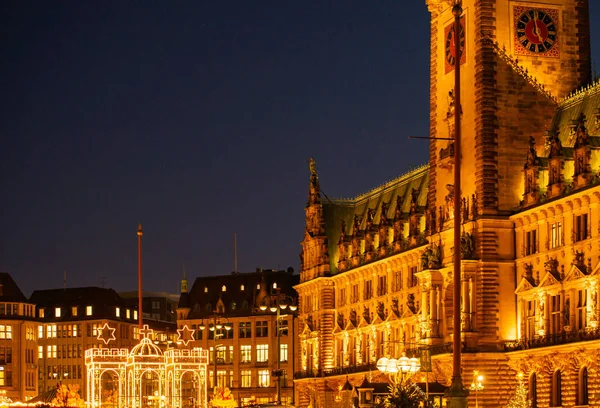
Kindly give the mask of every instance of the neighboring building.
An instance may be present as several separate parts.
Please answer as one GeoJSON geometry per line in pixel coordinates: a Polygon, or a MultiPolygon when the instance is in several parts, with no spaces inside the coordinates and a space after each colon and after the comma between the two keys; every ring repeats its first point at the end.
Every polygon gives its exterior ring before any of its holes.
{"type": "Polygon", "coordinates": [[[37,354],[37,323],[35,319],[35,306],[28,301],[12,278],[8,273],[0,273],[0,391],[12,400],[25,402],[37,395],[38,374],[36,352],[37,354]]]}
{"type": "Polygon", "coordinates": [[[453,315],[461,312],[463,349],[462,380],[468,385],[476,368],[485,378],[485,391],[478,394],[479,407],[503,407],[515,389],[519,371],[527,378],[530,397],[536,407],[571,407],[598,404],[600,343],[598,292],[600,262],[600,83],[591,83],[589,8],[587,0],[508,1],[504,0],[463,0],[462,36],[464,47],[460,53],[462,132],[461,191],[453,190],[454,69],[453,22],[452,6],[445,0],[426,0],[431,16],[430,163],[351,200],[321,198],[315,162],[311,161],[311,177],[301,258],[300,284],[296,286],[300,301],[299,369],[295,375],[297,406],[333,406],[347,376],[356,387],[368,375],[372,382],[387,382],[387,377],[376,370],[375,363],[381,357],[399,357],[402,352],[426,347],[434,357],[429,379],[448,385],[452,371],[450,349],[453,315]],[[461,311],[453,310],[453,250],[462,251],[461,311]],[[463,218],[460,248],[455,248],[452,238],[455,210],[463,218]],[[462,208],[453,208],[454,193],[462,195],[462,208]]]}
{"type": "Polygon", "coordinates": [[[89,348],[131,348],[139,342],[137,312],[112,289],[93,287],[35,290],[28,301],[36,305],[39,324],[36,330],[37,344],[37,362],[39,369],[39,395],[57,386],[58,381],[64,384],[78,384],[80,388],[80,396],[86,400],[86,376],[84,358],[85,351],[89,348]]]}
{"type": "MultiPolygon", "coordinates": [[[[160,347],[163,351],[170,347],[173,347],[177,338],[177,331],[176,312],[179,299],[179,295],[171,294],[164,292],[147,292],[142,292],[143,324],[147,325],[153,330],[149,335],[151,340],[160,347]]],[[[138,305],[138,291],[132,291],[130,292],[122,292],[118,294],[126,301],[130,308],[137,309],[138,305]]]]}
{"type": "Polygon", "coordinates": [[[187,280],[182,280],[182,292],[177,313],[181,336],[180,347],[200,347],[209,351],[210,363],[208,368],[210,389],[214,389],[216,372],[216,386],[229,388],[240,406],[275,401],[277,390],[277,359],[280,355],[281,383],[281,401],[290,403],[293,399],[293,387],[292,374],[296,369],[292,356],[297,336],[297,326],[296,311],[279,309],[280,337],[277,336],[277,313],[270,310],[278,305],[296,304],[296,294],[292,286],[299,282],[299,276],[290,271],[258,270],[254,273],[236,273],[226,275],[197,278],[188,294],[187,280]],[[216,325],[216,330],[210,330],[211,325],[216,325]],[[216,361],[213,352],[217,349],[216,361]],[[277,350],[278,339],[281,345],[277,350]]]}

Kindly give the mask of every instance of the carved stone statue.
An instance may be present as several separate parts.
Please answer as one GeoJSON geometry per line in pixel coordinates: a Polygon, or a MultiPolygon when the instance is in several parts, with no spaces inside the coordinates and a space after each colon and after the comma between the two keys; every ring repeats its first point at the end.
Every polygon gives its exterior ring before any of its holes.
{"type": "Polygon", "coordinates": [[[584,251],[580,251],[578,249],[575,253],[575,256],[573,261],[572,264],[578,267],[581,271],[585,273],[586,271],[585,259],[585,255],[584,251]]]}
{"type": "Polygon", "coordinates": [[[363,320],[367,323],[371,323],[371,316],[370,311],[368,307],[364,306],[363,309],[363,316],[362,314],[363,320]]]}
{"type": "Polygon", "coordinates": [[[393,313],[397,316],[401,315],[400,314],[398,303],[398,298],[392,298],[392,302],[391,309],[393,313]]]}
{"type": "Polygon", "coordinates": [[[410,214],[413,214],[417,212],[418,202],[419,191],[417,189],[413,188],[412,187],[411,194],[411,205],[410,214]]]}
{"type": "Polygon", "coordinates": [[[316,176],[317,174],[316,167],[316,163],[315,159],[311,157],[310,159],[309,157],[309,168],[311,175],[312,175],[316,176]]]}
{"type": "Polygon", "coordinates": [[[414,294],[410,293],[407,298],[407,302],[406,303],[407,307],[413,314],[417,312],[415,305],[414,294]]]}
{"type": "Polygon", "coordinates": [[[460,239],[461,253],[462,259],[473,259],[475,252],[475,238],[470,232],[466,232],[462,234],[460,239]]]}
{"type": "Polygon", "coordinates": [[[438,269],[441,264],[441,255],[439,246],[435,244],[431,244],[421,255],[421,269],[438,269]]]}
{"type": "Polygon", "coordinates": [[[355,327],[357,324],[357,314],[355,310],[353,308],[350,312],[349,319],[349,320],[355,327]]]}
{"type": "Polygon", "coordinates": [[[377,314],[379,315],[380,319],[385,320],[385,313],[384,306],[383,302],[378,302],[377,307],[377,314]]]}
{"type": "Polygon", "coordinates": [[[345,324],[344,323],[344,315],[342,313],[338,313],[337,318],[337,323],[340,329],[344,329],[345,324]]]}
{"type": "Polygon", "coordinates": [[[544,267],[546,272],[552,273],[553,275],[558,276],[558,262],[555,258],[550,258],[550,259],[544,262],[544,267]]]}
{"type": "Polygon", "coordinates": [[[564,326],[570,326],[570,300],[568,297],[565,301],[563,316],[563,320],[564,326]]]}

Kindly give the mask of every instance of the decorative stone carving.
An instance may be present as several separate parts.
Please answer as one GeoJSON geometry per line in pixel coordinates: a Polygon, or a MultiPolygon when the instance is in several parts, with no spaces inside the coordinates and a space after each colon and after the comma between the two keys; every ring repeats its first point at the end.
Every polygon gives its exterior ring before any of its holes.
{"type": "Polygon", "coordinates": [[[439,269],[441,265],[441,255],[439,246],[435,244],[431,244],[421,255],[421,269],[439,269]]]}
{"type": "Polygon", "coordinates": [[[363,308],[363,312],[362,316],[364,321],[368,324],[370,324],[372,320],[372,316],[371,315],[370,310],[368,307],[364,306],[363,308]]]}
{"type": "Polygon", "coordinates": [[[535,147],[535,138],[530,135],[529,144],[529,148],[523,172],[524,174],[525,183],[523,206],[526,207],[533,205],[538,204],[540,200],[539,183],[539,177],[540,161],[537,155],[535,147]]]}
{"type": "Polygon", "coordinates": [[[546,144],[548,152],[548,159],[549,181],[547,187],[547,192],[546,194],[548,198],[554,198],[562,195],[565,190],[565,186],[563,178],[564,160],[563,147],[556,131],[548,131],[546,135],[546,144]]]}
{"type": "Polygon", "coordinates": [[[470,232],[466,232],[461,235],[460,242],[461,248],[461,253],[462,259],[468,259],[466,260],[474,259],[475,251],[475,237],[470,232]]]}

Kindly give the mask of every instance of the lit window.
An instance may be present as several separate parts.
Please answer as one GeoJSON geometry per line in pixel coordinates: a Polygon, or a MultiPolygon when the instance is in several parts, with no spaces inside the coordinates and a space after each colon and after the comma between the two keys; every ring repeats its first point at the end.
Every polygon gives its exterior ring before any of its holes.
{"type": "Polygon", "coordinates": [[[204,293],[208,293],[208,287],[205,286],[204,289],[204,293]]]}
{"type": "Polygon", "coordinates": [[[45,317],[45,313],[43,308],[39,309],[39,316],[40,318],[44,318],[45,317]]]}
{"type": "Polygon", "coordinates": [[[41,339],[43,338],[43,326],[39,325],[41,326],[38,326],[38,338],[41,339]]]}
{"type": "Polygon", "coordinates": [[[260,291],[260,283],[256,285],[258,286],[256,287],[258,291],[259,289],[260,291]]]}
{"type": "Polygon", "coordinates": [[[57,336],[57,329],[56,325],[50,325],[46,326],[46,337],[49,338],[56,338],[57,336]]]}
{"type": "Polygon", "coordinates": [[[277,284],[275,281],[272,286],[274,288],[272,289],[277,289],[277,284]]]}
{"type": "Polygon", "coordinates": [[[120,308],[118,307],[115,308],[115,313],[116,317],[120,317],[120,308]]]}
{"type": "Polygon", "coordinates": [[[52,356],[52,347],[53,346],[49,345],[47,347],[47,353],[46,358],[51,358],[52,356]]]}
{"type": "Polygon", "coordinates": [[[12,339],[12,326],[10,325],[0,325],[0,339],[12,339]]]}
{"type": "Polygon", "coordinates": [[[4,386],[6,385],[5,380],[5,374],[4,370],[1,370],[0,373],[0,386],[4,386]]]}
{"type": "Polygon", "coordinates": [[[251,363],[251,352],[252,346],[250,345],[241,345],[240,352],[240,362],[243,363],[251,363]]]}
{"type": "Polygon", "coordinates": [[[92,314],[92,306],[86,306],[86,314],[87,316],[91,316],[92,314]]]}
{"type": "Polygon", "coordinates": [[[222,288],[222,292],[226,292],[227,289],[225,284],[224,286],[223,284],[222,288]]]}
{"type": "Polygon", "coordinates": [[[138,314],[137,310],[134,310],[133,313],[133,319],[136,320],[138,319],[138,314]]]}
{"type": "Polygon", "coordinates": [[[258,386],[261,387],[269,387],[270,385],[270,374],[269,370],[259,370],[258,373],[258,386]]]}
{"type": "Polygon", "coordinates": [[[257,356],[256,362],[259,363],[264,362],[268,362],[268,351],[269,345],[267,344],[260,344],[256,346],[257,356]]]}
{"type": "Polygon", "coordinates": [[[559,247],[563,245],[563,241],[562,222],[558,221],[560,222],[553,223],[551,226],[551,248],[555,248],[559,247]]]}
{"type": "Polygon", "coordinates": [[[280,344],[280,350],[279,352],[280,362],[287,362],[288,360],[288,344],[280,344]]]}
{"type": "Polygon", "coordinates": [[[78,315],[78,308],[77,306],[73,306],[72,309],[72,316],[75,317],[78,315]]]}
{"type": "Polygon", "coordinates": [[[129,309],[126,309],[126,318],[129,319],[130,319],[131,316],[130,311],[129,309]]]}
{"type": "Polygon", "coordinates": [[[251,371],[249,370],[242,370],[241,373],[241,387],[243,388],[247,388],[251,387],[251,371]]]}
{"type": "Polygon", "coordinates": [[[38,346],[38,359],[43,359],[43,346],[38,346]]]}
{"type": "Polygon", "coordinates": [[[56,307],[55,310],[55,317],[61,317],[61,309],[60,307],[56,307]]]}
{"type": "Polygon", "coordinates": [[[244,291],[245,290],[245,286],[242,284],[240,288],[241,291],[244,291]]]}

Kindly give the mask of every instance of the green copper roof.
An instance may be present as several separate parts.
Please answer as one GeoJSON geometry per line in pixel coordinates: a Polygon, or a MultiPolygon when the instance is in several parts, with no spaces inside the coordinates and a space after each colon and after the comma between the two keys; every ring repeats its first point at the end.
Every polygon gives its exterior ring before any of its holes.
{"type": "MultiPolygon", "coordinates": [[[[586,127],[590,136],[600,136],[600,126],[596,124],[596,118],[600,111],[600,81],[597,80],[594,84],[587,86],[561,101],[558,107],[552,123],[552,128],[558,130],[561,142],[564,147],[573,147],[574,143],[574,138],[570,136],[570,125],[577,124],[581,114],[584,114],[587,120],[586,127]]],[[[592,145],[597,145],[600,141],[595,138],[591,138],[592,145]]]]}
{"type": "Polygon", "coordinates": [[[378,225],[381,221],[382,204],[386,203],[388,207],[386,216],[390,227],[396,210],[397,197],[401,197],[401,209],[403,213],[409,213],[411,202],[411,193],[413,188],[418,191],[418,206],[422,208],[426,207],[429,181],[428,165],[423,165],[366,193],[360,195],[352,199],[323,199],[323,212],[325,223],[325,228],[328,241],[328,251],[332,271],[337,271],[337,266],[335,262],[338,242],[341,234],[342,220],[346,225],[346,235],[352,235],[355,214],[362,218],[359,230],[364,230],[367,222],[367,213],[369,209],[375,209],[373,224],[378,225]]]}

